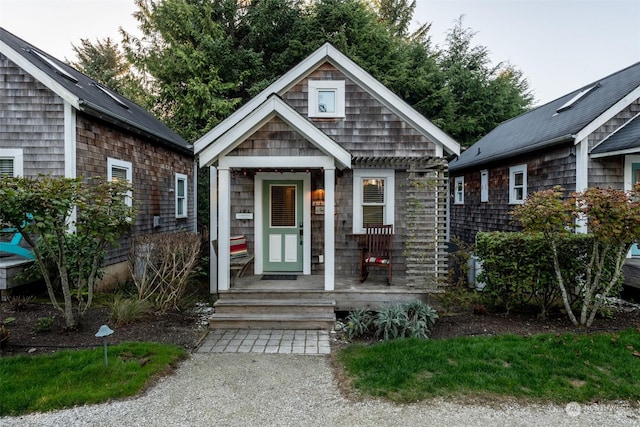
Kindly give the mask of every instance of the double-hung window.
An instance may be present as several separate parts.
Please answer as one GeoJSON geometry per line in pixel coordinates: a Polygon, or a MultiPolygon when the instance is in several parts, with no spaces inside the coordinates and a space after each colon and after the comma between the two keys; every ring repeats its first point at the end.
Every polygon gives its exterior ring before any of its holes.
{"type": "Polygon", "coordinates": [[[176,173],[175,178],[175,218],[186,218],[188,215],[188,208],[187,201],[188,203],[187,188],[187,175],[178,173],[176,173]]]}
{"type": "Polygon", "coordinates": [[[354,234],[359,234],[364,233],[364,225],[369,224],[394,224],[394,202],[395,170],[354,170],[353,190],[353,205],[354,209],[353,218],[353,230],[354,234]]]}
{"type": "Polygon", "coordinates": [[[460,177],[455,177],[454,184],[455,187],[454,192],[454,204],[464,204],[464,176],[458,176],[460,177]]]}
{"type": "MultiPolygon", "coordinates": [[[[133,171],[131,162],[124,161],[112,158],[108,158],[107,165],[107,177],[108,181],[126,181],[133,184],[133,171]]],[[[128,206],[132,206],[132,195],[129,191],[125,198],[125,201],[128,206]]]]}
{"type": "Polygon", "coordinates": [[[509,204],[523,204],[527,194],[527,164],[510,167],[509,172],[509,204]]]}
{"type": "Polygon", "coordinates": [[[0,148],[0,176],[18,177],[23,175],[23,149],[4,149],[0,148]]]}

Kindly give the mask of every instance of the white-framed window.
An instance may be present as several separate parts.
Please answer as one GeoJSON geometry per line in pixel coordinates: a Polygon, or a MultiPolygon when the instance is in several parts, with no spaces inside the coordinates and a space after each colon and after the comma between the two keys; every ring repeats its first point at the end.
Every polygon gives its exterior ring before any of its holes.
{"type": "Polygon", "coordinates": [[[480,184],[481,196],[481,202],[488,202],[489,198],[489,174],[488,170],[481,170],[480,174],[481,180],[480,184]]]}
{"type": "MultiPolygon", "coordinates": [[[[132,163],[130,162],[112,158],[108,158],[107,163],[107,177],[108,181],[121,180],[125,180],[129,182],[129,183],[133,183],[133,172],[132,163]]],[[[125,200],[128,206],[132,206],[132,196],[129,191],[125,200]]]]}
{"type": "Polygon", "coordinates": [[[177,173],[175,175],[175,218],[186,218],[188,215],[187,176],[188,175],[177,173]]]}
{"type": "Polygon", "coordinates": [[[464,176],[458,176],[460,177],[455,177],[454,184],[454,204],[464,204],[464,176]]]}
{"type": "Polygon", "coordinates": [[[341,118],[345,117],[345,81],[323,80],[310,80],[308,83],[308,105],[309,103],[308,113],[309,117],[314,117],[341,118]]]}
{"type": "Polygon", "coordinates": [[[395,170],[391,169],[355,169],[353,173],[353,230],[354,234],[360,234],[364,233],[364,224],[394,224],[395,200],[395,170]]]}
{"type": "Polygon", "coordinates": [[[0,148],[0,176],[4,176],[7,175],[13,177],[19,177],[23,176],[23,166],[24,161],[23,158],[23,149],[6,149],[0,148]]]}
{"type": "Polygon", "coordinates": [[[524,165],[512,166],[509,170],[509,204],[523,204],[527,194],[527,164],[522,164],[524,165]]]}

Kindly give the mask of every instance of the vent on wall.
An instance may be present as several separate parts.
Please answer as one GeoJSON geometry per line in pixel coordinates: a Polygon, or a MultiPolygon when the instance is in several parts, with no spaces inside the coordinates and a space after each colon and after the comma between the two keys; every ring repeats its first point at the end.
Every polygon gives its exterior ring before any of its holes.
{"type": "Polygon", "coordinates": [[[161,225],[161,217],[159,216],[154,216],[153,219],[153,227],[156,228],[160,227],[161,225]]]}

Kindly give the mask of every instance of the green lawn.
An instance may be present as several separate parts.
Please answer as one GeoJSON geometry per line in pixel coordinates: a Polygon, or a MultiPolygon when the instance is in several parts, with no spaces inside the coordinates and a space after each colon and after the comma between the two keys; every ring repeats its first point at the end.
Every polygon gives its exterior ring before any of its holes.
{"type": "Polygon", "coordinates": [[[42,356],[20,356],[0,358],[0,416],[25,414],[31,412],[42,412],[85,404],[91,404],[136,395],[153,378],[169,369],[177,362],[187,357],[185,350],[176,346],[152,343],[131,343],[108,347],[108,367],[104,366],[104,348],[78,351],[64,351],[42,356]]]}
{"type": "Polygon", "coordinates": [[[338,358],[353,381],[353,386],[365,394],[384,397],[399,402],[409,402],[422,400],[437,396],[449,397],[470,396],[502,396],[537,401],[547,401],[559,403],[625,400],[636,401],[640,399],[640,335],[637,330],[629,330],[614,334],[605,333],[589,334],[541,335],[526,337],[515,336],[471,337],[441,340],[406,339],[381,343],[369,346],[355,345],[345,348],[338,354],[338,358]]]}

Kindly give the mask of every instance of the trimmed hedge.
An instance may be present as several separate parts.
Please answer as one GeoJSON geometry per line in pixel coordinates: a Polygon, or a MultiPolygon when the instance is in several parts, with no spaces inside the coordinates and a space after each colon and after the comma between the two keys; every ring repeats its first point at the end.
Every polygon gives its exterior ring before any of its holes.
{"type": "MultiPolygon", "coordinates": [[[[542,316],[546,316],[550,308],[559,301],[559,293],[551,251],[541,234],[535,234],[516,232],[481,232],[477,234],[476,254],[482,261],[483,270],[477,280],[487,283],[482,293],[485,302],[497,309],[502,309],[508,312],[514,309],[522,309],[528,306],[536,306],[542,316]]],[[[568,289],[575,289],[578,282],[584,273],[593,242],[592,236],[585,234],[567,234],[558,244],[559,261],[563,277],[568,289]]]]}

